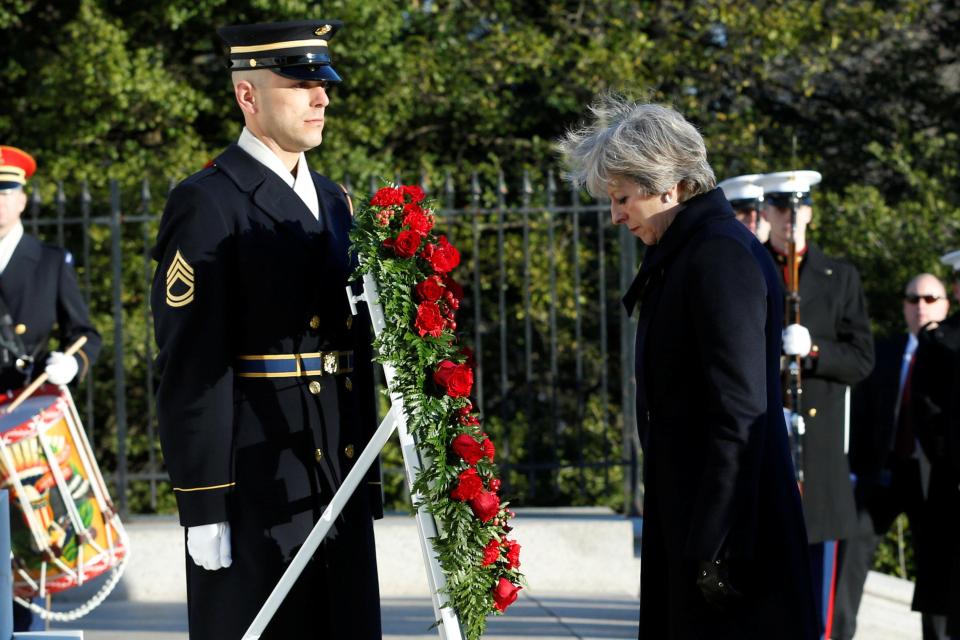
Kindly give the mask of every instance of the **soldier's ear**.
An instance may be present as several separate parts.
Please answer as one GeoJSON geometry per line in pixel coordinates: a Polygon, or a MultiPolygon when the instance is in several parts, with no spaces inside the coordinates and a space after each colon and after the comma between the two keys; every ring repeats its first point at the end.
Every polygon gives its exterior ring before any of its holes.
{"type": "Polygon", "coordinates": [[[244,79],[235,79],[234,86],[235,97],[237,102],[241,109],[245,114],[254,115],[259,112],[256,102],[256,90],[254,84],[248,80],[244,79]]]}

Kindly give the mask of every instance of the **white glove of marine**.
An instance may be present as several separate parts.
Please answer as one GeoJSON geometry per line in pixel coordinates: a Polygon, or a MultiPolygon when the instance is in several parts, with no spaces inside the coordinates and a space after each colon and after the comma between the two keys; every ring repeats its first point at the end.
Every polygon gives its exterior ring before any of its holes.
{"type": "Polygon", "coordinates": [[[798,356],[805,357],[810,353],[812,346],[812,340],[809,330],[804,326],[797,324],[791,324],[784,329],[782,333],[783,352],[789,356],[798,356]]]}
{"type": "Polygon", "coordinates": [[[70,383],[74,379],[78,372],[79,366],[75,357],[66,355],[63,352],[50,352],[45,364],[45,371],[51,383],[57,385],[65,385],[70,383]]]}
{"type": "Polygon", "coordinates": [[[196,564],[208,570],[216,570],[228,567],[232,564],[229,522],[211,524],[187,527],[187,548],[191,557],[196,564]]]}

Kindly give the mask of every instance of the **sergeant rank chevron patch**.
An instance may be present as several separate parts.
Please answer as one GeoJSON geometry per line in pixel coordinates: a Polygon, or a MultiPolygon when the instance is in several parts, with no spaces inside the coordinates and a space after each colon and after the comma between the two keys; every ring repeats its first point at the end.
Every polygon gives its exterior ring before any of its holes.
{"type": "Polygon", "coordinates": [[[184,307],[194,300],[194,270],[183,257],[178,249],[166,273],[166,302],[171,307],[184,307]]]}

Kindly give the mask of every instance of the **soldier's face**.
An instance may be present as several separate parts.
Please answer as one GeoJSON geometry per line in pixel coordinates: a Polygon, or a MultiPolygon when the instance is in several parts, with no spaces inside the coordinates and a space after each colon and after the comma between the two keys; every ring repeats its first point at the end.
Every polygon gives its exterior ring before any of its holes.
{"type": "Polygon", "coordinates": [[[26,205],[26,194],[22,189],[0,190],[0,236],[4,235],[19,222],[26,205]]]}
{"type": "Polygon", "coordinates": [[[286,152],[297,153],[311,149],[321,144],[326,108],[330,102],[326,89],[327,83],[320,81],[291,79],[271,72],[265,72],[258,79],[255,90],[257,124],[264,134],[276,142],[286,152]]]}
{"type": "MultiPolygon", "coordinates": [[[[784,244],[791,238],[790,207],[778,207],[766,202],[762,210],[763,216],[770,224],[770,236],[779,244],[784,244]]],[[[799,237],[804,237],[806,228],[812,218],[812,208],[808,205],[801,205],[797,207],[796,224],[796,232],[799,237]]]]}

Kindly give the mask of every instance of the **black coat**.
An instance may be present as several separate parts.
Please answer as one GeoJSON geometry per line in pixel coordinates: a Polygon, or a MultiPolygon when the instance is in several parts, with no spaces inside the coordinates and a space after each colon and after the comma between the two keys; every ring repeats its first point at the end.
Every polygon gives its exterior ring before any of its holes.
{"type": "MultiPolygon", "coordinates": [[[[366,316],[352,317],[344,291],[351,268],[348,234],[352,221],[344,191],[327,178],[313,174],[321,211],[319,222],[281,178],[233,144],[207,169],[185,180],[171,194],[160,225],[155,257],[158,261],[152,293],[160,375],[157,398],[160,439],[184,527],[227,520],[231,527],[233,565],[225,570],[205,571],[187,558],[190,638],[240,638],[375,430],[369,324],[366,316]],[[239,356],[349,351],[354,351],[354,371],[348,374],[250,378],[235,375],[239,356]]],[[[348,505],[263,637],[298,637],[306,628],[323,628],[330,637],[380,638],[379,603],[371,516],[381,511],[379,479],[374,471],[348,505]]]]}
{"type": "Polygon", "coordinates": [[[960,636],[960,538],[957,533],[960,529],[960,314],[955,314],[937,326],[930,326],[920,332],[912,379],[912,406],[917,437],[932,466],[923,517],[932,524],[915,543],[924,549],[924,557],[931,561],[918,563],[914,607],[926,613],[947,615],[950,634],[960,636]]]}
{"type": "MultiPolygon", "coordinates": [[[[807,534],[811,543],[845,538],[856,533],[856,511],[846,451],[847,433],[847,389],[867,377],[874,365],[874,348],[865,299],[858,272],[852,265],[824,255],[817,246],[810,244],[800,268],[800,321],[810,332],[814,347],[811,357],[805,358],[802,374],[802,408],[806,429],[804,440],[804,483],[803,501],[807,534]]],[[[781,281],[784,273],[778,269],[781,281]]]]}
{"type": "Polygon", "coordinates": [[[818,635],[800,498],[794,478],[782,411],[779,375],[782,293],[771,259],[762,246],[735,218],[720,189],[689,199],[657,246],[649,248],[637,277],[624,300],[628,310],[640,301],[637,343],[638,418],[644,447],[645,492],[640,605],[640,639],[669,640],[712,638],[811,640],[818,635]],[[695,583],[699,563],[721,559],[731,568],[733,586],[745,594],[743,601],[720,613],[709,608],[695,583]]]}
{"type": "MultiPolygon", "coordinates": [[[[875,366],[868,378],[854,388],[851,413],[849,462],[858,487],[885,481],[890,471],[897,428],[899,403],[902,392],[900,388],[900,375],[909,334],[905,333],[875,340],[875,366]]],[[[918,455],[925,488],[929,477],[929,463],[924,455],[918,455]]]]}
{"type": "MultiPolygon", "coordinates": [[[[61,248],[43,243],[32,236],[24,234],[14,251],[8,264],[0,277],[0,295],[9,311],[15,330],[19,324],[20,336],[27,353],[34,358],[30,379],[43,373],[48,350],[48,342],[56,326],[59,350],[64,350],[82,336],[87,336],[87,342],[75,356],[79,366],[78,380],[82,378],[98,355],[101,344],[101,337],[92,324],[74,272],[72,255],[61,248]]],[[[0,393],[21,387],[27,382],[27,377],[13,366],[5,366],[0,371],[0,393]]]]}

